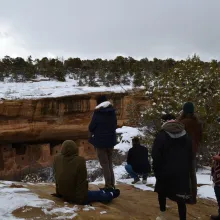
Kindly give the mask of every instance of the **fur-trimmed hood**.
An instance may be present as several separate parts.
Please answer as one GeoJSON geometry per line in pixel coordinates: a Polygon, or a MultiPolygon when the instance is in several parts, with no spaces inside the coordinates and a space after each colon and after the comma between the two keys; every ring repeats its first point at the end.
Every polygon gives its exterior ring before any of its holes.
{"type": "Polygon", "coordinates": [[[114,109],[112,104],[110,103],[112,102],[106,101],[104,102],[103,102],[96,106],[95,109],[96,112],[112,112],[116,110],[114,109]]]}
{"type": "Polygon", "coordinates": [[[96,106],[95,109],[106,108],[113,105],[110,103],[112,102],[106,101],[104,102],[103,102],[96,106]]]}
{"type": "Polygon", "coordinates": [[[179,138],[185,135],[186,135],[186,130],[185,132],[184,124],[181,123],[177,121],[173,120],[167,122],[162,125],[162,130],[163,130],[172,138],[179,138]]]}

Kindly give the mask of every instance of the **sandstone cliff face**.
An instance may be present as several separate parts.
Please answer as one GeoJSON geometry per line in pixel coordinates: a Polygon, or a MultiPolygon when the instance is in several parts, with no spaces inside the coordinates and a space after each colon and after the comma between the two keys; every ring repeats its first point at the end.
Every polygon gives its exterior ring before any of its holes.
{"type": "MultiPolygon", "coordinates": [[[[0,179],[18,179],[23,175],[27,173],[43,167],[51,166],[54,155],[60,152],[62,142],[67,139],[75,140],[78,143],[80,155],[85,157],[87,159],[94,159],[96,156],[94,147],[89,144],[87,140],[88,134],[88,125],[91,119],[93,111],[96,105],[96,98],[100,93],[94,93],[90,94],[70,96],[66,97],[52,98],[46,98],[35,100],[6,100],[0,104],[0,179]]],[[[113,93],[101,93],[106,94],[117,110],[118,126],[125,125],[128,118],[127,106],[138,99],[142,106],[148,102],[142,100],[142,97],[130,96],[125,93],[121,94],[113,93]]]]}
{"type": "MultiPolygon", "coordinates": [[[[88,123],[91,119],[92,113],[96,105],[95,97],[99,94],[89,94],[87,95],[79,95],[57,98],[46,98],[38,100],[7,100],[0,104],[0,142],[5,143],[43,142],[60,141],[70,139],[87,138],[88,123]]],[[[119,126],[123,124],[125,117],[126,94],[116,94],[112,93],[108,95],[117,110],[119,126]]]]}

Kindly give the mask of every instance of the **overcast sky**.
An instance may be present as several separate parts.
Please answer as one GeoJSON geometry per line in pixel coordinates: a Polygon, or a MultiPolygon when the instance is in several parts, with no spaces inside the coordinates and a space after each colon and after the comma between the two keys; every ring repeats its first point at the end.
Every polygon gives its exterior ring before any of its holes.
{"type": "Polygon", "coordinates": [[[0,58],[6,55],[26,57],[31,54],[34,57],[41,57],[46,56],[53,57],[77,57],[93,59],[98,57],[110,59],[118,55],[131,56],[138,59],[143,57],[154,58],[152,57],[163,58],[172,57],[176,59],[180,58],[184,58],[194,53],[198,53],[202,59],[206,60],[214,58],[220,60],[220,0],[0,0],[0,58]]]}

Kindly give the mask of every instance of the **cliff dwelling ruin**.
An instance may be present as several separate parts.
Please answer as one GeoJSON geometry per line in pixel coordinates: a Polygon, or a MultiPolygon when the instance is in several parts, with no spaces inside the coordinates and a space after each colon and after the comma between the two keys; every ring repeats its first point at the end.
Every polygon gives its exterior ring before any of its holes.
{"type": "MultiPolygon", "coordinates": [[[[88,125],[91,119],[92,113],[96,105],[96,98],[99,93],[90,93],[92,94],[70,96],[55,98],[46,98],[35,100],[6,100],[0,104],[0,115],[1,119],[0,124],[0,179],[11,180],[19,180],[24,175],[42,168],[51,166],[53,162],[53,157],[60,152],[62,141],[69,139],[76,141],[79,148],[80,155],[89,160],[96,158],[94,147],[88,143],[88,125]]],[[[127,124],[128,115],[127,106],[132,102],[139,100],[139,105],[144,106],[148,102],[141,96],[132,96],[125,93],[105,93],[111,101],[117,110],[118,124],[119,127],[127,124]]]]}

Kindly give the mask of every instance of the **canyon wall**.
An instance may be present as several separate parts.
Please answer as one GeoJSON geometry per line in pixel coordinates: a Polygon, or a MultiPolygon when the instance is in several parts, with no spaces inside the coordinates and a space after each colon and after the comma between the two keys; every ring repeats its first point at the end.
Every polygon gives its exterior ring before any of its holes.
{"type": "Polygon", "coordinates": [[[43,167],[51,166],[54,155],[60,152],[61,144],[64,140],[70,139],[76,141],[79,147],[80,155],[88,159],[96,159],[94,147],[88,143],[88,125],[91,119],[93,111],[96,105],[96,97],[101,94],[105,94],[117,110],[118,126],[120,127],[127,124],[128,116],[127,107],[132,103],[138,103],[137,107],[149,104],[142,95],[135,96],[124,93],[92,93],[90,94],[69,96],[56,98],[45,98],[34,100],[5,100],[0,105],[0,179],[17,180],[27,173],[29,173],[43,167]]]}

